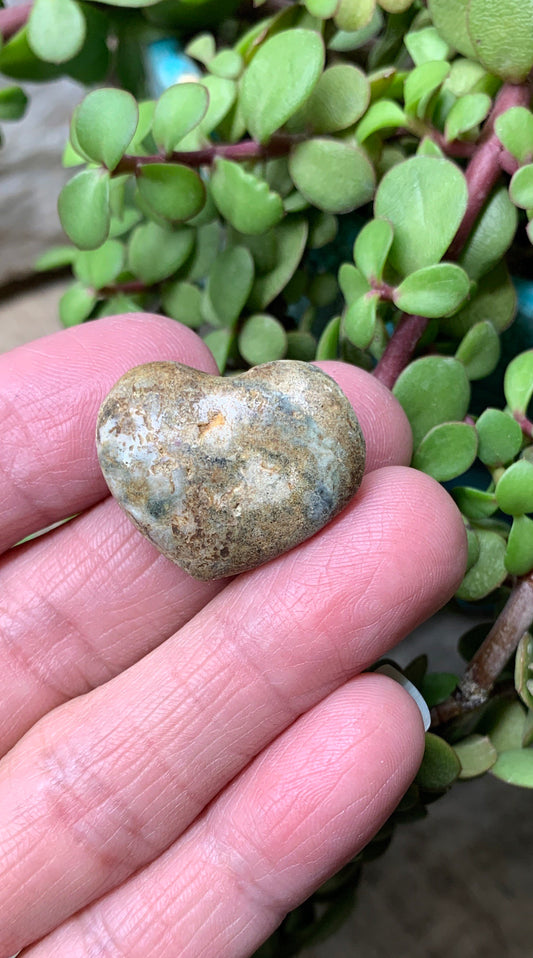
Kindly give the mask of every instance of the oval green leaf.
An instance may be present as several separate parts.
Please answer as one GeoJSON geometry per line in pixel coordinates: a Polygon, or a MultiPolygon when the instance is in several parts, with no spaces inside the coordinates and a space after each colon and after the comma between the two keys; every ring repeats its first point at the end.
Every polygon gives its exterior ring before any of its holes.
{"type": "Polygon", "coordinates": [[[533,709],[533,638],[530,632],[526,632],[522,637],[518,645],[515,658],[515,669],[514,680],[516,691],[524,703],[529,709],[533,709]]]}
{"type": "Polygon", "coordinates": [[[252,365],[278,360],[285,356],[287,349],[287,335],[281,323],[270,314],[254,314],[247,319],[238,337],[238,345],[240,353],[247,362],[252,365]]]}
{"type": "Polygon", "coordinates": [[[158,215],[175,222],[182,222],[192,218],[203,208],[205,201],[205,188],[201,179],[196,171],[180,164],[155,163],[143,165],[140,170],[137,180],[140,194],[149,206],[158,215]]]}
{"type": "Polygon", "coordinates": [[[425,749],[423,759],[415,780],[422,788],[432,791],[442,791],[448,788],[458,776],[461,768],[459,760],[451,746],[440,737],[432,733],[428,732],[425,737],[425,749]]]}
{"type": "Polygon", "coordinates": [[[207,111],[209,100],[207,88],[199,83],[188,82],[175,84],[164,91],[157,101],[153,119],[152,132],[156,145],[166,154],[171,153],[182,139],[201,122],[207,111]]]}
{"type": "Polygon", "coordinates": [[[474,427],[462,422],[445,422],[434,427],[424,437],[413,457],[412,466],[426,473],[441,482],[448,481],[455,478],[468,470],[476,458],[477,450],[477,435],[474,427]]]}
{"type": "Polygon", "coordinates": [[[366,349],[373,340],[376,324],[376,311],[379,300],[379,294],[372,292],[362,296],[350,304],[342,321],[342,331],[352,344],[362,349],[366,349]]]}
{"type": "Polygon", "coordinates": [[[483,121],[488,114],[492,104],[492,100],[487,94],[481,93],[465,94],[453,104],[446,118],[445,129],[445,139],[449,142],[459,137],[463,134],[471,130],[483,121]]]}
{"type": "Polygon", "coordinates": [[[513,412],[526,413],[528,405],[533,394],[533,349],[519,354],[507,366],[504,379],[504,392],[507,403],[513,412]]]}
{"type": "Polygon", "coordinates": [[[79,280],[87,286],[97,290],[113,282],[122,270],[124,265],[125,251],[123,244],[115,239],[109,239],[96,250],[88,251],[83,251],[77,254],[73,266],[73,271],[79,280]]]}
{"type": "Polygon", "coordinates": [[[398,308],[408,313],[424,316],[430,318],[439,318],[457,310],[469,294],[470,282],[466,273],[457,264],[447,263],[441,263],[422,268],[409,275],[395,290],[393,296],[393,301],[398,308]]]}
{"type": "Polygon", "coordinates": [[[214,322],[226,326],[232,325],[238,318],[250,294],[254,278],[254,262],[250,252],[245,246],[231,246],[218,255],[210,271],[207,284],[206,294],[214,322]]]}
{"type": "Polygon", "coordinates": [[[162,306],[165,313],[172,318],[191,328],[196,329],[202,325],[203,319],[201,311],[201,292],[199,288],[191,283],[183,281],[177,281],[165,285],[162,294],[162,306]]]}
{"type": "Polygon", "coordinates": [[[436,355],[421,358],[414,361],[401,373],[394,387],[393,392],[405,411],[412,427],[415,449],[430,429],[442,422],[461,421],[466,414],[470,397],[470,386],[463,367],[456,359],[436,355]]]}
{"type": "Polygon", "coordinates": [[[63,63],[71,59],[78,54],[82,47],[86,36],[86,22],[80,5],[74,0],[35,0],[28,22],[28,41],[31,48],[36,55],[46,62],[53,63],[63,63]]]}
{"type": "MultiPolygon", "coordinates": [[[[308,232],[308,219],[290,217],[275,227],[272,234],[275,240],[273,250],[274,262],[267,271],[256,277],[249,302],[251,308],[258,311],[264,310],[268,305],[285,287],[297,269],[305,249],[308,232]]],[[[271,234],[264,234],[261,239],[269,239],[271,234]]]]}
{"type": "Polygon", "coordinates": [[[489,407],[481,414],[476,423],[479,440],[478,456],[482,462],[490,468],[505,465],[516,457],[521,447],[522,441],[522,432],[520,426],[512,416],[500,410],[489,407]]]}
{"type": "Polygon", "coordinates": [[[507,188],[503,185],[493,190],[476,221],[458,259],[459,264],[464,268],[471,278],[477,281],[484,275],[492,270],[501,259],[513,241],[516,232],[518,220],[517,212],[510,199],[507,188]]]}
{"type": "Polygon", "coordinates": [[[482,379],[490,374],[497,366],[501,350],[499,337],[492,324],[488,319],[473,326],[463,339],[455,355],[458,360],[463,363],[467,375],[470,380],[482,379]]]}
{"type": "Polygon", "coordinates": [[[338,353],[341,318],[337,316],[332,318],[327,324],[322,333],[317,344],[316,356],[316,360],[337,359],[338,353]]]}
{"type": "Polygon", "coordinates": [[[465,517],[475,521],[488,518],[496,512],[498,505],[494,494],[471,487],[463,487],[455,486],[452,491],[452,495],[458,507],[465,517]]]}
{"type": "Polygon", "coordinates": [[[97,302],[97,298],[92,290],[86,288],[80,283],[73,283],[62,295],[59,302],[59,317],[63,326],[67,328],[78,325],[88,318],[97,302]]]}
{"type": "Polygon", "coordinates": [[[468,194],[465,178],[456,165],[446,159],[422,156],[416,156],[396,165],[383,177],[375,197],[375,216],[390,220],[394,231],[394,238],[389,256],[391,264],[403,275],[410,273],[438,262],[444,254],[454,237],[466,209],[468,194]]]}
{"type": "Polygon", "coordinates": [[[533,67],[533,33],[531,26],[533,19],[533,0],[508,0],[502,5],[501,0],[469,0],[467,7],[467,27],[471,42],[476,52],[476,57],[492,73],[512,83],[521,83],[533,67]]]}
{"type": "Polygon", "coordinates": [[[265,143],[304,103],[317,83],[323,68],[325,55],[323,42],[319,34],[312,30],[290,29],[272,36],[259,48],[243,77],[240,98],[241,106],[248,130],[255,139],[265,143]]]}
{"type": "Polygon", "coordinates": [[[520,787],[533,788],[533,749],[516,749],[501,753],[496,762],[490,770],[492,775],[510,784],[520,787]]]}
{"type": "Polygon", "coordinates": [[[340,131],[352,126],[364,113],[368,105],[370,97],[370,87],[365,74],[358,68],[348,63],[335,64],[324,71],[305,105],[305,114],[311,128],[316,135],[340,131]]]}
{"type": "Polygon", "coordinates": [[[358,142],[362,144],[368,137],[377,132],[384,130],[392,129],[403,126],[407,124],[407,118],[405,113],[395,101],[383,99],[372,103],[365,115],[360,122],[356,131],[356,135],[358,142]]]}
{"type": "Polygon", "coordinates": [[[499,586],[507,576],[507,571],[504,560],[506,548],[505,540],[497,533],[486,529],[478,529],[477,533],[480,549],[478,560],[466,574],[456,594],[458,598],[467,601],[477,601],[483,598],[499,586]]]}
{"type": "Polygon", "coordinates": [[[147,285],[155,284],[172,275],[187,259],[194,245],[194,230],[188,227],[176,230],[166,229],[154,222],[146,222],[137,227],[133,232],[130,238],[128,252],[128,264],[132,273],[147,285]]]}
{"type": "Polygon", "coordinates": [[[495,131],[503,146],[518,160],[521,165],[532,162],[533,156],[533,113],[525,107],[518,106],[511,108],[496,118],[494,126],[495,131]]]}
{"type": "Polygon", "coordinates": [[[455,49],[466,57],[475,57],[475,50],[469,35],[467,27],[467,9],[469,0],[428,0],[428,5],[433,23],[439,34],[455,49]]]}
{"type": "Polygon", "coordinates": [[[374,219],[365,224],[359,233],[354,244],[354,258],[358,268],[369,282],[382,279],[383,271],[393,240],[393,230],[391,224],[386,220],[374,219]]]}
{"type": "Polygon", "coordinates": [[[516,516],[533,511],[533,463],[522,458],[509,466],[499,480],[496,486],[496,499],[501,510],[510,515],[516,516]]]}
{"type": "Polygon", "coordinates": [[[323,211],[334,213],[346,213],[366,203],[373,197],[375,179],[373,167],[362,150],[346,142],[331,139],[317,138],[297,145],[292,152],[289,163],[290,173],[296,187],[306,200],[323,211]]]}
{"type": "Polygon", "coordinates": [[[79,173],[64,186],[58,198],[58,212],[65,233],[78,248],[86,250],[97,249],[108,237],[110,220],[109,197],[109,173],[96,169],[89,169],[79,173]]]}
{"type": "Polygon", "coordinates": [[[533,520],[527,516],[523,515],[514,517],[508,540],[505,562],[507,570],[511,575],[522,576],[530,572],[533,568],[533,520]]]}
{"type": "Polygon", "coordinates": [[[21,119],[26,110],[28,102],[28,98],[22,89],[16,85],[9,87],[5,87],[0,90],[0,120],[8,121],[21,119]]]}
{"type": "Polygon", "coordinates": [[[138,108],[135,99],[126,91],[113,88],[97,89],[88,94],[77,108],[73,123],[75,134],[82,151],[94,162],[101,163],[110,170],[114,170],[127,148],[136,130],[138,119],[138,108]]]}
{"type": "Polygon", "coordinates": [[[454,745],[454,750],[461,764],[461,771],[459,775],[460,780],[470,779],[486,773],[495,763],[499,754],[488,736],[474,734],[454,745]]]}
{"type": "Polygon", "coordinates": [[[512,202],[520,208],[529,209],[533,208],[533,164],[530,163],[517,170],[512,177],[509,188],[509,192],[512,202]]]}
{"type": "Polygon", "coordinates": [[[265,180],[248,172],[239,164],[219,157],[216,161],[210,184],[212,196],[220,213],[235,229],[244,234],[262,234],[272,228],[283,217],[283,202],[279,194],[271,190],[265,180]]]}

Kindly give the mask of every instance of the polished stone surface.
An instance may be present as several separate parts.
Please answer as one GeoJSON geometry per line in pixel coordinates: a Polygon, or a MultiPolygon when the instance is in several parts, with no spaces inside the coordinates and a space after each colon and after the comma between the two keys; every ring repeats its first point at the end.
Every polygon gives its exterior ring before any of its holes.
{"type": "Polygon", "coordinates": [[[198,579],[216,579],[249,570],[284,552],[316,533],[347,504],[359,487],[364,468],[366,446],[352,406],[335,382],[315,366],[293,360],[268,363],[229,378],[214,377],[174,362],[153,362],[130,370],[113,388],[100,408],[97,427],[98,456],[108,487],[139,530],[166,556],[198,579]]]}

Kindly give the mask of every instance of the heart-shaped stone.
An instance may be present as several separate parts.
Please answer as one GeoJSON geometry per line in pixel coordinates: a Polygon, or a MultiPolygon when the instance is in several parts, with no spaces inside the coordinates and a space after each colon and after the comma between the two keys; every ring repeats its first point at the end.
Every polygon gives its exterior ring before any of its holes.
{"type": "Polygon", "coordinates": [[[350,402],[333,379],[313,365],[297,361],[277,361],[258,366],[234,377],[222,378],[206,374],[174,362],[154,362],[131,369],[114,386],[100,408],[97,427],[97,449],[102,470],[110,490],[138,529],[166,556],[199,580],[220,578],[254,568],[313,535],[346,505],[360,485],[364,469],[365,443],[350,402]]]}

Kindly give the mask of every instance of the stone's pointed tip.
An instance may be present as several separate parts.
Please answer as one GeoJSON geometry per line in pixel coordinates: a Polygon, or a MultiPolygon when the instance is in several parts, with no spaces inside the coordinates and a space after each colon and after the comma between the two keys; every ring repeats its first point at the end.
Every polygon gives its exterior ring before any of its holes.
{"type": "Polygon", "coordinates": [[[100,408],[97,427],[97,450],[103,473],[110,490],[135,525],[162,553],[194,577],[205,580],[221,578],[248,571],[285,552],[316,533],[346,506],[360,485],[364,470],[365,444],[359,423],[347,398],[333,379],[317,367],[300,361],[282,360],[261,365],[229,378],[216,377],[174,362],[152,362],[129,370],[114,386],[100,408]]]}

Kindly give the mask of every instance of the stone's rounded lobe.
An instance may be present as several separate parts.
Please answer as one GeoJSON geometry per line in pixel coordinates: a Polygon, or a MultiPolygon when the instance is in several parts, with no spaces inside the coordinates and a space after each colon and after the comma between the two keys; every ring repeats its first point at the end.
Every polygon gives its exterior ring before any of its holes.
{"type": "Polygon", "coordinates": [[[100,407],[97,426],[97,449],[102,470],[110,490],[138,529],[167,557],[198,579],[216,579],[249,570],[288,550],[317,532],[348,503],[359,487],[364,470],[365,442],[350,402],[332,378],[311,364],[282,360],[258,366],[231,378],[214,377],[174,362],[154,362],[131,369],[117,382],[100,407]]]}

